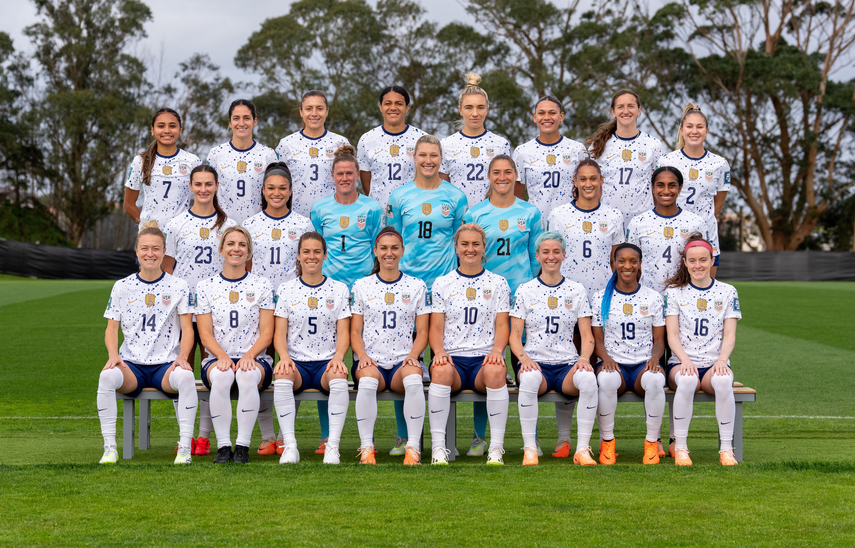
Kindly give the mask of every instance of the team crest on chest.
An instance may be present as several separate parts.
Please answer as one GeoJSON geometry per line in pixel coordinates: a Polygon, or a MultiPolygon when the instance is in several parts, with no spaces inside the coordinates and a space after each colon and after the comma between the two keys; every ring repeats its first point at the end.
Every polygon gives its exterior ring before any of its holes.
{"type": "Polygon", "coordinates": [[[569,310],[573,308],[573,297],[571,296],[565,296],[564,299],[564,306],[569,310]]]}
{"type": "Polygon", "coordinates": [[[359,215],[357,218],[357,225],[360,230],[364,229],[365,225],[366,225],[367,215],[362,214],[364,215],[359,215]]]}
{"type": "Polygon", "coordinates": [[[185,175],[186,175],[189,169],[189,168],[188,164],[184,163],[180,163],[182,164],[179,164],[179,170],[180,174],[185,175]]]}
{"type": "Polygon", "coordinates": [[[468,300],[473,300],[476,298],[477,294],[477,290],[474,288],[467,288],[466,291],[466,296],[468,300]]]}
{"type": "Polygon", "coordinates": [[[638,154],[639,161],[644,162],[646,161],[647,157],[647,151],[639,151],[638,154]]]}
{"type": "Polygon", "coordinates": [[[694,168],[690,168],[689,171],[689,179],[693,181],[697,180],[699,177],[699,172],[698,170],[694,168]]]}
{"type": "Polygon", "coordinates": [[[702,298],[701,298],[697,300],[697,309],[700,311],[705,311],[707,308],[707,300],[702,298]]]}
{"type": "Polygon", "coordinates": [[[632,304],[630,303],[627,303],[623,304],[623,313],[628,316],[632,315],[634,308],[632,304]]]}
{"type": "Polygon", "coordinates": [[[258,162],[253,162],[253,165],[254,169],[257,173],[261,173],[264,169],[264,166],[258,162]]]}
{"type": "Polygon", "coordinates": [[[721,311],[723,308],[723,299],[715,299],[714,302],[714,307],[716,311],[721,311]]]}
{"type": "Polygon", "coordinates": [[[288,229],[288,238],[291,240],[295,240],[297,237],[297,232],[296,228],[293,228],[293,227],[288,229]]]}
{"type": "Polygon", "coordinates": [[[318,300],[317,298],[312,296],[313,297],[308,297],[307,304],[308,308],[312,310],[317,309],[318,307],[318,300]]]}
{"type": "Polygon", "coordinates": [[[387,292],[384,296],[384,301],[387,305],[391,305],[394,304],[395,300],[395,294],[391,292],[387,292]]]}
{"type": "Polygon", "coordinates": [[[339,224],[342,229],[346,229],[349,227],[350,223],[349,217],[345,216],[341,216],[339,224]]]}
{"type": "Polygon", "coordinates": [[[271,233],[271,237],[274,241],[278,241],[281,237],[282,233],[281,229],[277,228],[273,228],[271,233]]]}
{"type": "Polygon", "coordinates": [[[485,300],[487,300],[491,299],[492,295],[492,288],[486,288],[482,290],[482,294],[485,300]]]}
{"type": "Polygon", "coordinates": [[[584,221],[582,224],[582,228],[584,233],[591,233],[593,228],[593,226],[592,222],[588,221],[584,221]]]}
{"type": "Polygon", "coordinates": [[[470,154],[472,158],[478,158],[480,155],[480,148],[478,147],[474,146],[470,147],[470,154]]]}
{"type": "Polygon", "coordinates": [[[245,161],[241,160],[237,162],[237,169],[238,173],[245,173],[247,170],[247,164],[245,161]]]}
{"type": "Polygon", "coordinates": [[[608,231],[608,223],[604,221],[601,221],[597,224],[599,224],[599,230],[604,233],[608,231]]]}
{"type": "Polygon", "coordinates": [[[162,171],[163,175],[167,175],[168,176],[172,174],[172,167],[167,165],[162,167],[162,171]]]}
{"type": "Polygon", "coordinates": [[[406,154],[411,157],[414,156],[415,147],[413,146],[406,146],[406,154]]]}
{"type": "Polygon", "coordinates": [[[400,147],[398,145],[392,144],[394,145],[391,145],[389,150],[390,154],[392,157],[396,157],[399,155],[400,151],[400,147]]]}
{"type": "Polygon", "coordinates": [[[573,158],[565,155],[562,155],[562,160],[565,164],[569,164],[573,162],[573,158]]]}
{"type": "Polygon", "coordinates": [[[551,166],[555,165],[557,160],[556,155],[552,154],[547,154],[546,159],[546,163],[550,166],[551,166]]]}
{"type": "Polygon", "coordinates": [[[171,302],[171,294],[169,293],[164,293],[162,296],[162,303],[165,305],[169,305],[171,302]]]}
{"type": "Polygon", "coordinates": [[[665,226],[667,227],[664,227],[664,238],[669,239],[673,238],[674,234],[674,228],[669,226],[665,226]]]}
{"type": "Polygon", "coordinates": [[[708,182],[713,180],[714,175],[712,171],[705,168],[704,173],[705,178],[708,182]]]}
{"type": "Polygon", "coordinates": [[[335,304],[334,298],[333,297],[329,297],[325,299],[326,307],[330,310],[334,308],[335,304]]]}
{"type": "Polygon", "coordinates": [[[432,210],[432,205],[429,203],[423,203],[422,206],[422,213],[427,216],[431,214],[432,210]]]}
{"type": "Polygon", "coordinates": [[[525,231],[526,229],[526,219],[518,219],[517,222],[518,229],[521,231],[525,231]]]}
{"type": "Polygon", "coordinates": [[[246,300],[251,303],[255,301],[255,292],[253,291],[247,291],[246,294],[246,300]]]}
{"type": "Polygon", "coordinates": [[[505,231],[509,228],[509,224],[508,220],[504,219],[500,219],[498,225],[500,230],[504,232],[505,231]]]}
{"type": "Polygon", "coordinates": [[[488,157],[493,157],[495,154],[494,148],[492,147],[487,147],[486,146],[485,151],[488,157]]]}
{"type": "Polygon", "coordinates": [[[309,150],[309,154],[310,158],[317,158],[319,154],[319,152],[318,148],[314,147],[310,147],[309,150]]]}
{"type": "Polygon", "coordinates": [[[547,303],[549,309],[553,310],[557,308],[558,304],[558,299],[559,298],[552,296],[548,298],[547,303]]]}
{"type": "Polygon", "coordinates": [[[442,204],[441,209],[442,214],[445,218],[446,217],[450,214],[450,206],[447,204],[442,204]]]}
{"type": "Polygon", "coordinates": [[[402,293],[402,302],[405,304],[409,304],[411,301],[411,294],[409,293],[402,293]]]}
{"type": "Polygon", "coordinates": [[[327,157],[329,158],[333,158],[335,155],[335,149],[331,147],[327,147],[325,151],[327,157]]]}
{"type": "Polygon", "coordinates": [[[632,151],[628,149],[622,151],[621,156],[623,160],[623,161],[627,162],[632,160],[632,151]]]}
{"type": "Polygon", "coordinates": [[[238,302],[240,297],[240,293],[236,291],[230,291],[229,294],[229,300],[231,304],[234,304],[238,302]]]}
{"type": "Polygon", "coordinates": [[[145,297],[145,303],[147,307],[153,307],[156,301],[156,298],[154,294],[146,294],[145,297]]]}
{"type": "Polygon", "coordinates": [[[640,305],[640,312],[642,316],[644,316],[648,315],[649,311],[649,305],[646,303],[640,305]]]}
{"type": "Polygon", "coordinates": [[[688,238],[689,234],[689,228],[687,227],[681,227],[680,232],[682,238],[684,239],[688,238]]]}
{"type": "Polygon", "coordinates": [[[208,239],[210,235],[210,229],[206,228],[207,227],[201,227],[199,233],[200,237],[204,240],[208,239]]]}

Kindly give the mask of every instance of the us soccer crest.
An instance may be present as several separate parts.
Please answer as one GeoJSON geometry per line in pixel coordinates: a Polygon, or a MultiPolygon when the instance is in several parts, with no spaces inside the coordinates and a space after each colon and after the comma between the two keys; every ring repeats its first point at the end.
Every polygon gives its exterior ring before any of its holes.
{"type": "Polygon", "coordinates": [[[273,228],[271,233],[271,237],[274,241],[278,241],[281,237],[282,233],[281,229],[277,228],[273,228]]]}
{"type": "Polygon", "coordinates": [[[638,154],[639,161],[644,162],[646,161],[647,157],[647,151],[639,151],[638,154]]]}
{"type": "Polygon", "coordinates": [[[689,234],[690,234],[689,229],[688,227],[681,227],[680,230],[681,237],[684,239],[688,238],[689,234]]]}
{"type": "Polygon", "coordinates": [[[172,174],[172,167],[167,165],[162,167],[162,171],[163,175],[167,175],[168,176],[172,174]]]}
{"type": "Polygon", "coordinates": [[[552,310],[556,309],[558,305],[558,298],[553,296],[554,297],[549,297],[547,301],[548,308],[552,310]]]}
{"type": "Polygon", "coordinates": [[[588,221],[584,221],[582,224],[582,228],[584,233],[591,233],[593,228],[593,226],[592,222],[588,221]]]}
{"type": "Polygon", "coordinates": [[[240,293],[236,291],[232,291],[230,292],[229,293],[229,299],[230,303],[234,304],[238,302],[240,297],[240,293]]]}
{"type": "Polygon", "coordinates": [[[705,311],[707,308],[707,300],[702,298],[697,300],[697,309],[700,311],[705,311]]]}
{"type": "Polygon", "coordinates": [[[480,155],[480,148],[473,146],[471,147],[470,148],[470,154],[472,158],[478,158],[480,155]]]}
{"type": "Polygon", "coordinates": [[[297,232],[296,228],[289,228],[288,231],[288,238],[291,240],[295,240],[297,237],[297,232]]]}
{"type": "Polygon", "coordinates": [[[509,228],[509,224],[508,220],[504,219],[500,219],[498,225],[500,230],[504,232],[505,231],[509,228]]]}
{"type": "Polygon", "coordinates": [[[573,162],[573,158],[571,157],[566,156],[562,155],[562,160],[565,164],[569,164],[573,162]]]}
{"type": "Polygon", "coordinates": [[[422,206],[422,213],[427,216],[431,214],[432,210],[432,205],[429,203],[423,203],[422,206]]]}
{"type": "Polygon", "coordinates": [[[318,148],[314,147],[310,147],[309,150],[309,156],[312,158],[317,158],[319,154],[319,152],[318,148]]]}
{"type": "Polygon", "coordinates": [[[384,296],[384,302],[388,305],[393,305],[395,301],[395,294],[391,292],[387,292],[384,296]]]}
{"type": "Polygon", "coordinates": [[[357,225],[360,230],[364,229],[365,225],[366,225],[367,215],[359,215],[357,218],[357,225]]]}
{"type": "Polygon", "coordinates": [[[169,305],[171,302],[171,294],[165,292],[162,296],[162,303],[165,305],[169,305]]]}
{"type": "Polygon", "coordinates": [[[349,219],[350,218],[346,216],[342,216],[341,218],[340,216],[340,226],[343,230],[348,228],[350,223],[349,219]]]}
{"type": "Polygon", "coordinates": [[[602,222],[599,222],[599,230],[604,233],[608,231],[608,223],[604,221],[600,221],[602,222]]]}
{"type": "Polygon", "coordinates": [[[485,151],[487,156],[489,157],[493,157],[495,154],[494,148],[492,147],[486,147],[485,151]]]}
{"type": "Polygon", "coordinates": [[[309,309],[314,310],[318,308],[318,299],[315,297],[309,297],[307,301],[307,304],[309,309]]]}
{"type": "Polygon", "coordinates": [[[156,298],[154,294],[146,294],[145,299],[145,303],[147,307],[153,307],[156,301],[156,298]]]}
{"type": "Polygon", "coordinates": [[[713,180],[714,174],[711,170],[705,169],[704,172],[705,179],[709,182],[713,180]]]}
{"type": "Polygon", "coordinates": [[[649,311],[649,305],[645,303],[645,304],[640,305],[640,312],[642,316],[644,316],[648,315],[649,311]]]}
{"type": "Polygon", "coordinates": [[[674,228],[672,227],[668,226],[664,227],[664,237],[667,239],[672,239],[674,235],[674,228]]]}
{"type": "Polygon", "coordinates": [[[210,229],[203,227],[202,226],[199,233],[201,238],[204,240],[208,239],[210,235],[210,229]]]}
{"type": "Polygon", "coordinates": [[[632,160],[632,151],[627,149],[628,150],[623,150],[621,154],[623,161],[627,162],[632,160]]]}
{"type": "Polygon", "coordinates": [[[546,163],[550,166],[551,166],[555,165],[557,160],[556,155],[552,154],[547,154],[546,159],[546,163]]]}
{"type": "Polygon", "coordinates": [[[474,288],[467,288],[466,291],[466,296],[468,300],[473,300],[476,298],[477,294],[477,290],[474,288]]]}
{"type": "Polygon", "coordinates": [[[414,156],[415,147],[413,146],[406,146],[406,154],[411,157],[414,156]]]}
{"type": "Polygon", "coordinates": [[[237,171],[240,173],[245,173],[247,169],[247,164],[245,161],[241,160],[237,162],[237,171]]]}
{"type": "Polygon", "coordinates": [[[518,229],[521,231],[525,231],[526,229],[526,219],[518,219],[517,222],[518,229]]]}
{"type": "Polygon", "coordinates": [[[335,302],[333,297],[328,297],[326,300],[326,307],[331,310],[335,306],[335,302]]]}
{"type": "Polygon", "coordinates": [[[699,177],[699,172],[696,168],[691,168],[689,171],[689,179],[693,181],[697,180],[699,177]]]}
{"type": "Polygon", "coordinates": [[[400,147],[398,145],[392,144],[394,145],[391,145],[389,150],[390,154],[392,157],[396,157],[399,155],[400,151],[400,147]]]}
{"type": "Polygon", "coordinates": [[[492,295],[492,288],[486,288],[482,290],[482,294],[485,300],[487,300],[491,299],[492,295]]]}
{"type": "Polygon", "coordinates": [[[723,299],[715,299],[714,302],[714,307],[716,311],[721,311],[723,308],[723,299]]]}
{"type": "Polygon", "coordinates": [[[402,302],[405,304],[409,304],[411,301],[411,294],[409,293],[402,293],[402,302]]]}
{"type": "Polygon", "coordinates": [[[630,303],[625,303],[623,306],[623,313],[627,316],[629,316],[633,314],[634,306],[630,303]]]}
{"type": "Polygon", "coordinates": [[[246,300],[251,303],[255,301],[255,292],[253,291],[247,291],[246,294],[246,300]]]}
{"type": "Polygon", "coordinates": [[[446,217],[450,214],[450,206],[447,204],[442,204],[441,209],[442,214],[445,218],[446,217]]]}
{"type": "Polygon", "coordinates": [[[179,170],[180,174],[185,175],[186,175],[189,169],[189,167],[186,163],[182,163],[180,164],[179,165],[179,170]]]}
{"type": "Polygon", "coordinates": [[[564,299],[564,305],[568,310],[573,308],[573,297],[571,296],[565,296],[564,299]]]}
{"type": "Polygon", "coordinates": [[[264,166],[261,164],[257,162],[253,162],[253,165],[254,169],[257,173],[261,173],[264,169],[264,166]]]}
{"type": "Polygon", "coordinates": [[[329,158],[333,158],[335,155],[335,149],[331,147],[327,147],[325,151],[327,157],[329,158]]]}

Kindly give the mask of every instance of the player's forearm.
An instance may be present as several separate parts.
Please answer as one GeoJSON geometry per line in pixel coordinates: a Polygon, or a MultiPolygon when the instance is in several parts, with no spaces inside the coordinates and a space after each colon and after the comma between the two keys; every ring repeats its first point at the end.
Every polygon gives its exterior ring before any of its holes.
{"type": "Polygon", "coordinates": [[[192,314],[179,315],[179,319],[182,331],[178,358],[179,357],[189,362],[195,342],[192,324],[192,314]]]}
{"type": "Polygon", "coordinates": [[[655,340],[653,345],[651,355],[651,359],[655,361],[659,361],[665,353],[665,348],[664,341],[660,339],[659,341],[655,340]]]}
{"type": "Polygon", "coordinates": [[[735,348],[735,341],[736,319],[727,319],[725,322],[720,353],[718,359],[719,360],[727,361],[735,348]]]}
{"type": "Polygon", "coordinates": [[[523,327],[519,325],[512,319],[511,333],[509,339],[509,344],[512,354],[522,361],[525,356],[524,346],[522,342],[522,335],[523,327]]]}
{"type": "Polygon", "coordinates": [[[109,325],[105,332],[105,345],[108,351],[108,355],[110,359],[115,359],[119,358],[118,343],[118,330],[113,328],[109,325]]]}
{"type": "Polygon", "coordinates": [[[413,347],[410,353],[412,356],[417,357],[423,353],[427,346],[429,336],[427,330],[418,331],[413,343],[413,347]]]}

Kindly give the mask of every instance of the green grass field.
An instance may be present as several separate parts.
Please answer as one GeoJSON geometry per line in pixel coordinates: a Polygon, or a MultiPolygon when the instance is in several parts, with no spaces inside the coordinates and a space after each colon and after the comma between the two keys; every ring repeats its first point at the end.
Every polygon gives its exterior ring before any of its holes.
{"type": "MultiPolygon", "coordinates": [[[[851,335],[855,295],[854,283],[738,283],[744,318],[739,325],[733,362],[737,380],[758,390],[758,402],[745,405],[745,462],[733,470],[719,467],[713,404],[697,404],[689,440],[695,467],[677,470],[670,458],[654,468],[641,466],[644,426],[641,404],[620,404],[616,429],[620,455],[617,466],[579,469],[566,460],[544,457],[537,469],[521,468],[522,444],[515,407],[510,408],[504,469],[486,468],[483,458],[465,457],[471,431],[471,407],[459,405],[458,421],[460,458],[445,469],[402,467],[400,457],[388,457],[395,429],[391,403],[381,402],[376,431],[378,466],[369,470],[356,465],[358,438],[354,419],[348,419],[342,443],[343,466],[325,468],[313,453],[320,430],[315,406],[304,402],[297,423],[302,463],[280,468],[277,457],[251,456],[251,465],[214,467],[211,457],[198,457],[188,469],[171,465],[178,430],[170,402],[153,402],[152,448],[110,468],[96,465],[103,448],[94,404],[98,373],[106,359],[103,312],[112,281],[42,281],[0,276],[3,358],[0,369],[0,545],[234,544],[239,545],[441,545],[540,546],[598,544],[619,546],[758,545],[855,545],[855,410],[851,367],[855,360],[855,339],[851,335]]],[[[542,404],[539,431],[546,452],[554,445],[556,432],[552,404],[542,404]]]]}

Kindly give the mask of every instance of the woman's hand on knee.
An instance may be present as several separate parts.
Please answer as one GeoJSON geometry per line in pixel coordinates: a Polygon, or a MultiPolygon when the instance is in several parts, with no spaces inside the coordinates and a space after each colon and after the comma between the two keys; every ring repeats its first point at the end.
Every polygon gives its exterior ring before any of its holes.
{"type": "Polygon", "coordinates": [[[278,376],[291,374],[291,373],[296,371],[296,367],[294,361],[288,356],[280,357],[280,361],[276,365],[274,369],[274,375],[278,376]]]}
{"type": "Polygon", "coordinates": [[[376,361],[366,354],[358,357],[358,362],[357,371],[370,367],[377,367],[376,361]]]}
{"type": "Polygon", "coordinates": [[[123,368],[127,369],[128,367],[121,358],[122,357],[115,357],[109,358],[102,370],[108,370],[117,367],[123,368]]]}

